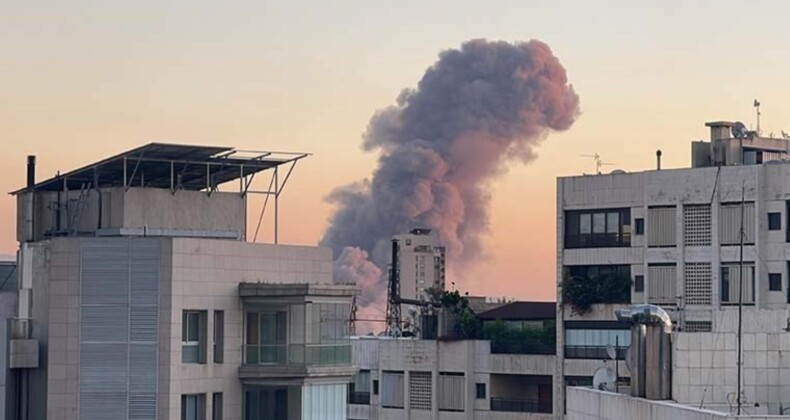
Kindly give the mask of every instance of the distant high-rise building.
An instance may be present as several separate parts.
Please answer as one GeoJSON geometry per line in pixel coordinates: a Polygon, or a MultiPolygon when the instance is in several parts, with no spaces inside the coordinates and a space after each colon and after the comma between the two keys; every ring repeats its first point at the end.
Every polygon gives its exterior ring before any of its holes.
{"type": "Polygon", "coordinates": [[[414,229],[406,234],[395,235],[393,239],[397,241],[399,249],[398,268],[400,279],[400,297],[404,299],[427,300],[426,289],[433,289],[445,290],[445,248],[438,245],[438,238],[428,229],[414,229]]]}

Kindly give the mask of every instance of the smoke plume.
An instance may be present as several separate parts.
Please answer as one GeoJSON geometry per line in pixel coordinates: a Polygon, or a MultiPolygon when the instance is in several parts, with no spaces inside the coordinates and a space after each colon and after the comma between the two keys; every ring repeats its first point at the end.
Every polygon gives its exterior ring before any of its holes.
{"type": "Polygon", "coordinates": [[[378,111],[370,120],[363,142],[363,150],[380,152],[378,165],[371,179],[336,189],[327,199],[338,207],[320,244],[333,248],[338,259],[335,264],[336,279],[359,284],[364,290],[360,305],[382,305],[386,289],[381,269],[388,264],[388,249],[391,236],[418,227],[432,228],[446,249],[451,264],[472,261],[480,257],[482,237],[489,231],[489,183],[504,172],[509,161],[529,162],[536,157],[535,149],[550,130],[567,130],[579,114],[579,98],[568,81],[565,70],[547,45],[536,40],[515,43],[480,40],[465,42],[460,48],[442,51],[437,62],[427,70],[416,88],[403,90],[394,105],[378,111]]]}

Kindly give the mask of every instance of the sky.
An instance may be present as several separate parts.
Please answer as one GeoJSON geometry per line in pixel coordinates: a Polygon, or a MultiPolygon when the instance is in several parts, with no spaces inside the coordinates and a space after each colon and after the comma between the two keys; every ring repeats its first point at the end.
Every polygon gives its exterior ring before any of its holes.
{"type": "MultiPolygon", "coordinates": [[[[538,150],[539,158],[528,165],[514,163],[492,185],[492,229],[486,240],[486,258],[455,281],[457,287],[473,294],[540,300],[554,299],[556,275],[556,177],[594,172],[593,160],[579,155],[598,153],[615,168],[632,171],[655,167],[655,149],[662,149],[664,167],[689,166],[691,140],[707,139],[706,120],[740,120],[754,126],[753,99],[761,100],[763,134],[790,132],[790,96],[785,94],[790,58],[790,39],[785,30],[790,3],[777,1],[523,1],[273,1],[139,0],[134,2],[6,0],[0,2],[0,158],[0,191],[11,191],[24,185],[25,155],[38,155],[38,179],[153,141],[229,146],[245,149],[303,151],[314,155],[299,164],[281,198],[280,243],[315,245],[321,237],[333,208],[323,198],[335,188],[370,176],[378,155],[361,151],[361,137],[373,112],[393,103],[402,88],[413,87],[440,52],[475,38],[512,41],[543,40],[562,62],[581,101],[582,114],[570,130],[549,136],[538,150]]],[[[15,199],[5,194],[0,197],[0,254],[15,253],[15,199]]],[[[250,201],[250,219],[257,219],[261,202],[250,201]]],[[[271,229],[266,225],[259,240],[271,241],[271,229]]]]}

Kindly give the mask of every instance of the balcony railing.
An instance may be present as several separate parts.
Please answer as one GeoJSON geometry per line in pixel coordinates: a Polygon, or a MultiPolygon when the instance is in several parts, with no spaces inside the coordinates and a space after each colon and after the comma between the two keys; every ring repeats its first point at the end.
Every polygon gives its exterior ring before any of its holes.
{"type": "Polygon", "coordinates": [[[492,397],[490,401],[490,411],[509,412],[521,412],[544,413],[552,413],[552,400],[524,399],[500,398],[492,397]]]}
{"type": "Polygon", "coordinates": [[[245,364],[262,365],[278,365],[299,366],[312,365],[316,366],[347,365],[351,363],[351,343],[341,344],[310,344],[266,345],[244,345],[244,356],[245,364]]]}
{"type": "MultiPolygon", "coordinates": [[[[609,357],[606,346],[565,346],[564,352],[565,354],[565,358],[572,359],[593,359],[598,360],[605,359],[609,359],[609,357]]],[[[616,356],[618,360],[624,360],[626,355],[627,347],[620,346],[616,348],[616,356]]]]}
{"type": "Polygon", "coordinates": [[[495,339],[491,341],[491,354],[524,354],[547,355],[556,354],[556,345],[551,343],[532,342],[526,341],[504,340],[497,340],[495,339]]]}
{"type": "Polygon", "coordinates": [[[608,247],[626,247],[630,246],[631,234],[626,232],[622,233],[605,233],[575,234],[566,234],[564,238],[564,244],[565,248],[585,248],[608,247]]]}
{"type": "Polygon", "coordinates": [[[370,405],[370,392],[349,392],[348,399],[348,404],[366,405],[370,405]]]}

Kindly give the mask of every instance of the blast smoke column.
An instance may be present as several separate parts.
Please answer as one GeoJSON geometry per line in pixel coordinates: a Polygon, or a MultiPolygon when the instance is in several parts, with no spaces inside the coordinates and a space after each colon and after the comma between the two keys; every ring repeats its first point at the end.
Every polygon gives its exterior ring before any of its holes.
{"type": "Polygon", "coordinates": [[[338,207],[320,244],[333,248],[344,281],[353,281],[365,288],[377,285],[377,290],[363,290],[364,301],[372,305],[383,305],[386,283],[380,272],[387,267],[389,239],[395,234],[406,232],[415,227],[427,227],[437,232],[441,244],[445,246],[450,265],[473,261],[480,256],[482,239],[489,229],[489,183],[506,171],[505,164],[513,160],[527,163],[536,157],[535,148],[551,130],[567,130],[579,114],[579,98],[568,81],[565,70],[547,45],[539,41],[512,43],[481,40],[465,42],[460,48],[442,52],[437,62],[427,70],[416,88],[403,90],[394,105],[379,111],[372,117],[364,137],[363,150],[380,152],[378,166],[370,179],[337,189],[327,199],[338,207]],[[370,261],[380,270],[370,269],[370,261]]]}

